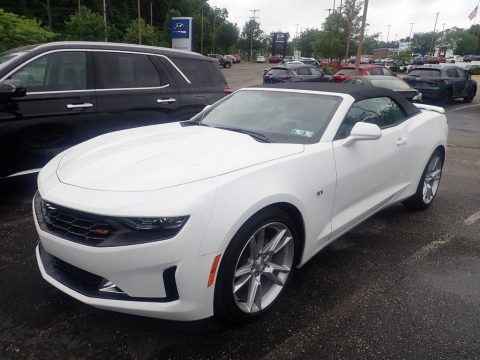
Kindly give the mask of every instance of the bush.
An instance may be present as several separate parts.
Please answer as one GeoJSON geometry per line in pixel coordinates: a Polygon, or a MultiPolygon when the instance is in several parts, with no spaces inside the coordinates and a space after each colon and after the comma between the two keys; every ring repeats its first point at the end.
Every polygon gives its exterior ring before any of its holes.
{"type": "Polygon", "coordinates": [[[4,51],[13,48],[26,45],[48,42],[55,37],[56,34],[42,27],[41,23],[35,19],[27,19],[12,13],[6,12],[0,7],[0,51],[4,51]]]}

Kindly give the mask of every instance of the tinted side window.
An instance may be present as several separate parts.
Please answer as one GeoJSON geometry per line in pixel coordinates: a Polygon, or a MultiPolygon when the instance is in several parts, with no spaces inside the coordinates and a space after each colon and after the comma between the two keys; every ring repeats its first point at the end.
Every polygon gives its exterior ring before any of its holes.
{"type": "Polygon", "coordinates": [[[21,80],[27,87],[29,92],[57,91],[76,90],[82,90],[87,88],[86,57],[86,52],[74,51],[70,52],[66,51],[64,52],[57,52],[45,55],[31,62],[12,75],[10,78],[21,80]]]}
{"type": "Polygon", "coordinates": [[[152,62],[147,55],[115,52],[98,52],[96,59],[98,63],[99,72],[100,88],[106,89],[156,87],[169,84],[165,78],[161,80],[157,71],[152,62]]]}
{"type": "Polygon", "coordinates": [[[298,68],[294,70],[297,75],[310,75],[310,73],[309,68],[305,67],[300,67],[302,68],[298,68]]]}
{"type": "Polygon", "coordinates": [[[390,76],[395,76],[395,75],[392,71],[387,68],[383,68],[381,69],[383,74],[383,75],[390,76]]]}
{"type": "Polygon", "coordinates": [[[458,69],[455,69],[457,73],[459,78],[464,79],[466,78],[466,75],[464,71],[460,69],[456,68],[458,69]]]}
{"type": "Polygon", "coordinates": [[[368,73],[371,75],[383,75],[383,73],[382,68],[372,68],[368,70],[368,73]]]}
{"type": "Polygon", "coordinates": [[[452,68],[446,70],[446,73],[448,77],[458,77],[458,73],[457,73],[456,69],[452,68]]]}
{"type": "Polygon", "coordinates": [[[314,68],[310,68],[310,70],[313,76],[314,75],[318,76],[322,76],[324,75],[322,71],[318,69],[314,68]]]}
{"type": "Polygon", "coordinates": [[[358,122],[363,122],[377,124],[380,128],[384,128],[392,126],[402,122],[406,117],[406,116],[402,109],[391,99],[386,97],[367,99],[354,103],[348,112],[337,134],[336,139],[340,139],[349,136],[354,125],[358,122]]]}
{"type": "Polygon", "coordinates": [[[196,60],[192,59],[174,58],[169,59],[175,64],[194,85],[209,85],[213,84],[220,85],[220,84],[224,86],[225,82],[216,63],[211,61],[196,60]]]}

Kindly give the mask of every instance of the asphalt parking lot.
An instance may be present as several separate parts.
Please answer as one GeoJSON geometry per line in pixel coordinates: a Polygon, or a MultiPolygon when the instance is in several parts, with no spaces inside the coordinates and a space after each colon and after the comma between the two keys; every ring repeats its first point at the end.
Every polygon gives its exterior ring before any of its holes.
{"type": "MultiPolygon", "coordinates": [[[[448,152],[441,185],[436,200],[429,210],[421,212],[412,212],[399,205],[383,211],[336,241],[295,273],[282,301],[274,310],[258,322],[237,328],[228,327],[212,319],[186,323],[171,322],[127,315],[94,309],[71,298],[44,282],[38,271],[34,254],[37,238],[31,215],[30,200],[35,190],[35,177],[13,179],[0,185],[0,339],[0,359],[317,359],[478,359],[480,352],[480,96],[472,104],[454,103],[447,110],[450,130],[448,152]]],[[[259,84],[266,64],[236,64],[230,69],[222,69],[233,89],[259,84]]]]}

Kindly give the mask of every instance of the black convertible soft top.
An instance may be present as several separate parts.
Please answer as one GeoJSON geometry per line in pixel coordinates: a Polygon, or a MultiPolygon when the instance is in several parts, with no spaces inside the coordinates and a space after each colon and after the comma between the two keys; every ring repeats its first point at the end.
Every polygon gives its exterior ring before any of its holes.
{"type": "Polygon", "coordinates": [[[401,95],[389,89],[374,87],[361,86],[349,84],[337,83],[309,82],[299,82],[295,83],[285,83],[266,85],[260,87],[267,88],[292,89],[297,90],[318,91],[336,93],[341,93],[351,95],[356,101],[360,101],[366,99],[378,97],[390,97],[403,109],[408,116],[414,115],[420,112],[420,110],[401,95]]]}

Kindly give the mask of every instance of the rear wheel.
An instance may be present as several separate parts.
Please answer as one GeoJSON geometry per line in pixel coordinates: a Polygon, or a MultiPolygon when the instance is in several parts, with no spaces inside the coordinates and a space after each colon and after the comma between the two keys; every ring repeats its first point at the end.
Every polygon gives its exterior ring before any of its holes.
{"type": "Polygon", "coordinates": [[[476,88],[472,88],[469,93],[468,96],[463,99],[464,102],[467,103],[471,103],[473,100],[476,94],[476,88]]]}
{"type": "Polygon", "coordinates": [[[228,62],[227,61],[224,65],[224,68],[230,68],[231,66],[232,65],[228,62]]]}
{"type": "Polygon", "coordinates": [[[278,301],[289,279],[294,264],[297,238],[297,233],[293,223],[284,211],[275,208],[271,208],[259,213],[247,221],[235,235],[224,254],[217,277],[215,292],[215,314],[230,323],[244,323],[256,320],[265,313],[278,301]]]}
{"type": "Polygon", "coordinates": [[[429,207],[435,198],[440,183],[444,159],[442,153],[437,149],[432,155],[424,170],[415,194],[403,203],[408,207],[416,209],[425,209],[429,207]]]}

